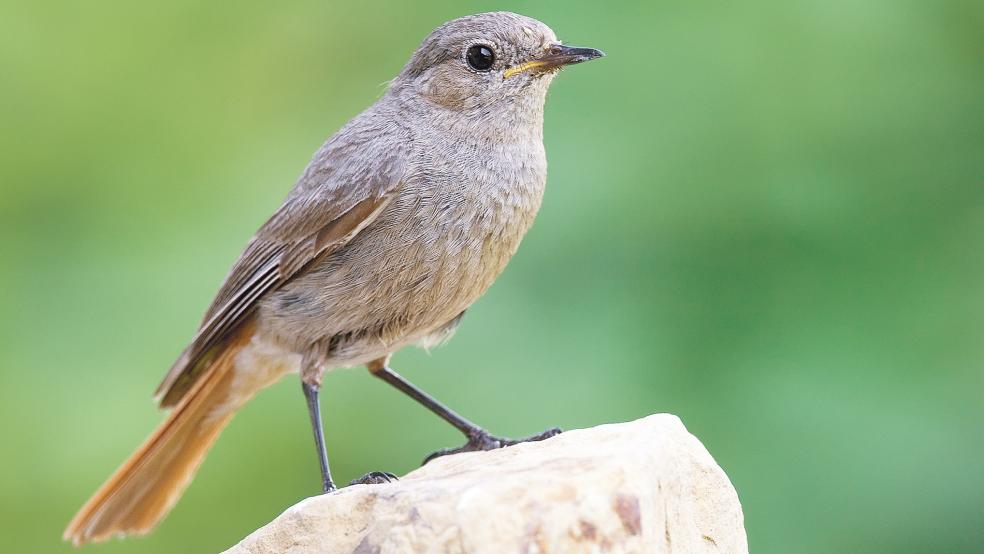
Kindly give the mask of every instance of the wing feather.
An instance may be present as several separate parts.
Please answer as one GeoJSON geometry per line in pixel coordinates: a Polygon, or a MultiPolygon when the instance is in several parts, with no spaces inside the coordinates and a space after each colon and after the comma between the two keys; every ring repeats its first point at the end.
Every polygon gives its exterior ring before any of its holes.
{"type": "Polygon", "coordinates": [[[208,368],[214,353],[255,308],[258,301],[264,294],[281,286],[314,260],[338,250],[375,219],[401,185],[403,176],[402,155],[405,140],[388,140],[372,133],[374,118],[355,120],[331,139],[319,150],[295,187],[276,213],[262,226],[248,244],[231,270],[208,310],[195,337],[166,375],[155,394],[162,407],[174,406],[208,368]],[[365,148],[356,148],[353,143],[367,141],[365,148]]]}

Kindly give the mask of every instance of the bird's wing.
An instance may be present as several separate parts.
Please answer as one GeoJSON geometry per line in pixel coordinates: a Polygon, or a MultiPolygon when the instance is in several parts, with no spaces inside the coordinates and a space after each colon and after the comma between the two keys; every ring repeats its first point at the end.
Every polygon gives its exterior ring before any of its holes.
{"type": "Polygon", "coordinates": [[[260,298],[269,291],[278,288],[314,259],[338,250],[375,219],[402,184],[404,140],[380,140],[378,132],[373,138],[373,127],[362,129],[350,125],[331,139],[320,149],[295,187],[279,209],[257,232],[234,265],[208,310],[195,337],[169,371],[155,393],[161,407],[174,406],[210,365],[210,360],[219,352],[230,333],[250,316],[260,298]]]}

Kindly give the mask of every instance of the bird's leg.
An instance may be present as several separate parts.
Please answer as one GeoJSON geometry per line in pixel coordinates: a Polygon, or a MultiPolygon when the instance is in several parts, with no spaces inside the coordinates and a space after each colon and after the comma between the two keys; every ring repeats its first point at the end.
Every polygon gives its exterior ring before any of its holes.
{"type": "MultiPolygon", "coordinates": [[[[322,481],[322,489],[324,493],[330,493],[337,489],[331,475],[324,438],[322,422],[320,412],[319,394],[320,386],[316,379],[302,379],[302,386],[306,399],[315,440],[315,445],[320,465],[322,481]]],[[[397,476],[389,472],[373,471],[349,483],[349,485],[362,484],[372,485],[389,483],[398,480],[397,476]]]]}
{"type": "Polygon", "coordinates": [[[558,428],[552,428],[539,434],[521,439],[512,439],[496,437],[485,430],[449,408],[410,382],[388,367],[387,360],[378,360],[366,365],[371,373],[412,398],[452,425],[464,434],[467,440],[466,444],[460,447],[444,449],[434,452],[425,458],[423,465],[435,458],[446,455],[470,451],[492,450],[524,442],[539,441],[557,435],[562,431],[558,428]]]}
{"type": "Polygon", "coordinates": [[[317,453],[320,465],[322,481],[322,488],[324,493],[328,493],[336,490],[331,474],[329,466],[323,431],[318,394],[320,389],[320,385],[316,383],[310,383],[306,380],[302,380],[302,387],[306,400],[314,436],[317,453]]]}

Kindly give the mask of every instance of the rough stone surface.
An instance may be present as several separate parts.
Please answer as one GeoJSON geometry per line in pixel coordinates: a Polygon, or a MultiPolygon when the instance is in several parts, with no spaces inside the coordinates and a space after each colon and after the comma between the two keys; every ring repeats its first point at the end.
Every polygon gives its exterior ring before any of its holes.
{"type": "Polygon", "coordinates": [[[496,451],[461,454],[438,459],[391,484],[350,486],[335,493],[303,500],[226,552],[235,554],[302,553],[455,553],[748,552],[741,507],[732,484],[700,442],[673,415],[659,414],[632,422],[571,431],[539,443],[527,443],[496,451]]]}

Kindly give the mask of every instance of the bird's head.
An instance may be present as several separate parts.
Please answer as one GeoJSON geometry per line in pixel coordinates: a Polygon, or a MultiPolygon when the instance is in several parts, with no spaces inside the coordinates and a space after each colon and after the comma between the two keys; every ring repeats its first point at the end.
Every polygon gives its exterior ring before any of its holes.
{"type": "Polygon", "coordinates": [[[493,110],[505,104],[542,103],[548,86],[558,71],[565,66],[598,58],[604,55],[600,50],[563,45],[549,27],[537,20],[509,12],[491,12],[463,17],[446,23],[434,30],[422,43],[394,83],[407,88],[431,102],[451,110],[463,112],[479,112],[493,110]]]}

